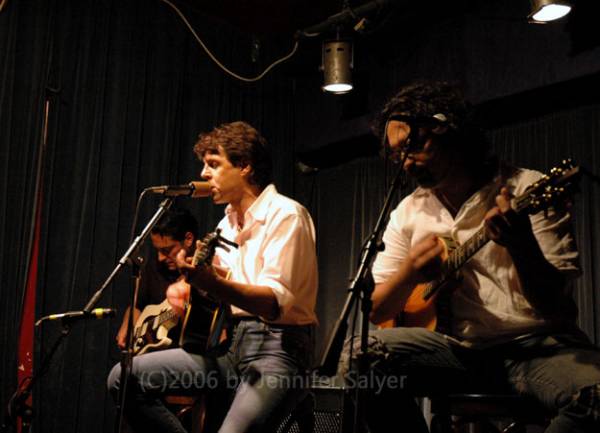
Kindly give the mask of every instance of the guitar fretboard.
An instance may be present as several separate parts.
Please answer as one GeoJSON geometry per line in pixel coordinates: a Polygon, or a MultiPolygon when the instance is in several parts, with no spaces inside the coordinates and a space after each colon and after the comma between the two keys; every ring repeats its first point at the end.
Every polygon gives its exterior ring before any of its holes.
{"type": "Polygon", "coordinates": [[[157,321],[158,319],[158,324],[161,324],[174,318],[178,315],[177,314],[173,309],[169,309],[159,314],[156,318],[157,321]]]}
{"type": "Polygon", "coordinates": [[[443,275],[454,273],[461,267],[478,251],[490,240],[486,233],[485,227],[482,227],[463,244],[450,253],[448,259],[444,264],[443,275]]]}
{"type": "MultiPolygon", "coordinates": [[[[487,234],[484,225],[464,243],[450,253],[447,260],[442,265],[442,276],[437,282],[429,284],[424,291],[423,295],[424,299],[428,299],[434,292],[438,290],[442,282],[444,282],[457,271],[477,252],[490,240],[487,234]]],[[[526,192],[513,200],[512,207],[518,214],[528,209],[531,198],[531,192],[526,192]]]]}

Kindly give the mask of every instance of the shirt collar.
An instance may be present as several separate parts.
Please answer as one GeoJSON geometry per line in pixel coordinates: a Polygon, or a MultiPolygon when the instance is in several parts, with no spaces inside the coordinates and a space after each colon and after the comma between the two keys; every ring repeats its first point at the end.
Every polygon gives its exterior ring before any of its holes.
{"type": "MultiPolygon", "coordinates": [[[[248,222],[250,221],[263,222],[266,220],[266,216],[271,203],[277,192],[277,190],[274,184],[269,184],[261,193],[247,210],[244,220],[248,222]]],[[[227,216],[231,225],[234,226],[237,224],[237,216],[233,210],[232,206],[228,205],[224,211],[227,216]]]]}

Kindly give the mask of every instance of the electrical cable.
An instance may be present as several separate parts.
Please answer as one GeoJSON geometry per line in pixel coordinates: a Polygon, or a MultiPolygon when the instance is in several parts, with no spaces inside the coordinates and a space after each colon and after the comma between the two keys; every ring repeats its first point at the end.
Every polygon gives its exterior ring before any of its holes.
{"type": "Polygon", "coordinates": [[[173,9],[181,19],[197,41],[207,54],[211,60],[225,72],[231,76],[241,81],[248,82],[255,82],[261,79],[273,68],[279,64],[291,58],[296,52],[299,45],[298,41],[296,41],[290,53],[272,63],[260,74],[254,77],[245,77],[235,73],[222,64],[205,44],[195,31],[183,13],[172,3],[168,0],[161,0],[173,9]]]}

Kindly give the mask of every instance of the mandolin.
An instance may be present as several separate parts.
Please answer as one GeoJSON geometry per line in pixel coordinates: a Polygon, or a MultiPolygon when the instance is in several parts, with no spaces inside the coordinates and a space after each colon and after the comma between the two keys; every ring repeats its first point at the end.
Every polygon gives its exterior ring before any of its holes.
{"type": "MultiPolygon", "coordinates": [[[[438,239],[445,247],[441,257],[443,262],[441,276],[433,281],[417,285],[412,291],[403,310],[396,322],[395,326],[421,327],[445,333],[450,331],[449,297],[459,278],[459,269],[490,240],[483,225],[477,232],[461,245],[450,245],[443,239],[438,239]]],[[[574,192],[580,172],[579,167],[574,167],[571,160],[565,160],[560,164],[527,188],[524,193],[513,199],[511,205],[518,214],[532,214],[559,206],[574,192]]]]}

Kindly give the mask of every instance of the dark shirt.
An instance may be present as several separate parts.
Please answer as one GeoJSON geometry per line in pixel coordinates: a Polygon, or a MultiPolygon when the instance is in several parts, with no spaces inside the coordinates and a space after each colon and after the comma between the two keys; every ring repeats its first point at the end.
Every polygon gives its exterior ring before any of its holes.
{"type": "Polygon", "coordinates": [[[171,271],[165,266],[158,262],[155,252],[142,268],[141,273],[141,280],[137,303],[137,308],[142,311],[148,305],[162,303],[166,297],[166,291],[169,285],[176,281],[180,274],[178,271],[171,271]]]}

